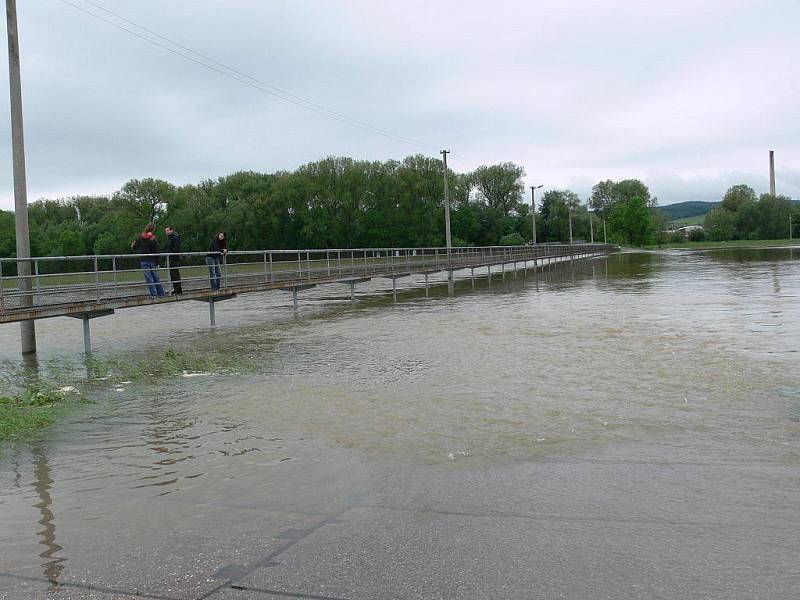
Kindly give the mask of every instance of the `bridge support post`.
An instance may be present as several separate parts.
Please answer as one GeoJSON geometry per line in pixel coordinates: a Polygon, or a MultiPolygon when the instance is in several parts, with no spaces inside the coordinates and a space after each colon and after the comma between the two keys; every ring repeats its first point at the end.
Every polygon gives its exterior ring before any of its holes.
{"type": "Polygon", "coordinates": [[[92,349],[90,323],[89,323],[91,319],[114,314],[114,309],[106,309],[104,310],[88,311],[86,312],[68,315],[74,318],[81,319],[83,332],[84,348],[86,354],[92,354],[92,349]]]}
{"type": "MultiPolygon", "coordinates": [[[[354,288],[356,283],[360,283],[367,282],[372,279],[368,277],[363,278],[357,278],[345,280],[340,282],[348,285],[350,289],[350,300],[352,306],[356,304],[354,288]]],[[[305,286],[308,287],[314,287],[313,286],[305,286]]]]}
{"type": "Polygon", "coordinates": [[[517,264],[515,261],[513,264],[513,273],[515,280],[517,277],[517,264]]]}
{"type": "Polygon", "coordinates": [[[397,293],[396,282],[396,278],[392,277],[392,284],[393,302],[397,303],[397,293]]]}
{"type": "Polygon", "coordinates": [[[471,270],[471,284],[473,290],[475,288],[475,284],[474,267],[472,267],[471,270]]]}
{"type": "Polygon", "coordinates": [[[212,327],[216,325],[215,308],[215,303],[217,302],[235,298],[237,294],[231,293],[230,293],[213,296],[194,298],[195,300],[208,303],[209,307],[209,320],[212,327]]]}
{"type": "Polygon", "coordinates": [[[296,287],[292,289],[293,301],[293,308],[295,311],[298,310],[299,306],[298,297],[298,291],[296,287]]]}
{"type": "Polygon", "coordinates": [[[427,272],[424,274],[425,284],[425,295],[427,299],[429,296],[429,283],[428,278],[429,280],[429,275],[427,272]]]}
{"type": "Polygon", "coordinates": [[[90,320],[88,316],[83,316],[82,319],[83,327],[84,349],[86,354],[91,354],[92,350],[91,341],[90,324],[89,322],[90,320]]]}

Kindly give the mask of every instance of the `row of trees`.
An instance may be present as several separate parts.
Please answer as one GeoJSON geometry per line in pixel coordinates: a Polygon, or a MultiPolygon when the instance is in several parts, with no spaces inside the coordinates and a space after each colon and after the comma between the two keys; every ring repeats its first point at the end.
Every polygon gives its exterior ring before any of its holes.
{"type": "Polygon", "coordinates": [[[783,239],[789,237],[791,220],[795,234],[800,223],[800,206],[787,197],[764,194],[758,197],[753,189],[746,185],[735,185],[726,192],[720,205],[709,212],[704,221],[705,236],[713,241],[771,239],[783,239]]]}
{"type": "MultiPolygon", "coordinates": [[[[35,256],[127,253],[131,241],[148,222],[172,226],[182,234],[184,251],[204,251],[217,230],[227,231],[230,249],[419,246],[442,246],[444,241],[442,162],[419,154],[400,161],[361,161],[335,156],[301,166],[297,170],[272,173],[242,172],[181,187],[158,179],[132,180],[111,196],[80,196],[58,200],[40,200],[29,205],[32,251],[35,256]]],[[[532,238],[530,206],[523,182],[524,170],[513,162],[481,167],[469,173],[450,173],[452,235],[454,245],[523,244],[532,238]]],[[[642,245],[652,237],[652,208],[656,205],[645,185],[635,179],[618,182],[606,181],[595,186],[590,203],[594,213],[570,190],[548,190],[538,203],[537,232],[538,242],[565,242],[569,240],[569,215],[572,211],[573,239],[589,239],[591,226],[597,239],[602,239],[603,220],[607,219],[609,239],[642,245]]],[[[14,214],[5,212],[0,213],[0,256],[14,256],[14,214]]]]}

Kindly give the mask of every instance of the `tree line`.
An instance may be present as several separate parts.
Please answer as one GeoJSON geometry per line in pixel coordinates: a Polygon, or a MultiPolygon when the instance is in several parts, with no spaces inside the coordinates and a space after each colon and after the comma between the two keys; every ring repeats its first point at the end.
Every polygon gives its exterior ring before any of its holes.
{"type": "Polygon", "coordinates": [[[704,238],[714,241],[772,239],[784,239],[789,237],[791,221],[794,236],[797,236],[800,223],[800,204],[785,196],[766,194],[757,197],[755,192],[751,187],[742,184],[733,186],[727,190],[720,205],[709,211],[704,220],[704,231],[694,234],[694,238],[704,238]]]}
{"type": "MultiPolygon", "coordinates": [[[[205,251],[216,231],[226,230],[230,250],[315,248],[444,246],[445,240],[442,161],[417,154],[400,161],[366,161],[334,156],[303,165],[295,170],[271,173],[241,172],[180,187],[159,179],[131,180],[109,196],[77,196],[60,199],[41,199],[29,205],[32,255],[44,256],[129,253],[130,243],[149,221],[157,224],[160,237],[166,225],[174,226],[182,236],[184,251],[205,251]]],[[[589,240],[593,229],[595,239],[601,242],[604,219],[609,241],[637,244],[649,243],[653,235],[656,202],[644,184],[637,180],[598,182],[586,204],[571,190],[548,190],[537,201],[537,242],[569,242],[569,220],[571,212],[573,240],[589,240]]],[[[463,173],[449,171],[453,245],[522,245],[532,238],[530,200],[523,183],[524,168],[508,161],[463,173]]],[[[0,211],[0,257],[14,256],[14,213],[0,211]]]]}

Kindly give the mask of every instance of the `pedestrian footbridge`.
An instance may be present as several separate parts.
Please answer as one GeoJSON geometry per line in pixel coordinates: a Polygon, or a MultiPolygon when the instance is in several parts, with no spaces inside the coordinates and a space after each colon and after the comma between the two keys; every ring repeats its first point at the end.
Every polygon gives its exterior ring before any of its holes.
{"type": "Polygon", "coordinates": [[[304,289],[324,284],[348,284],[353,300],[355,285],[376,278],[391,279],[395,299],[398,279],[414,275],[424,275],[426,287],[431,274],[445,272],[452,278],[461,271],[475,277],[476,268],[491,276],[493,267],[498,270],[537,267],[550,263],[579,259],[617,251],[619,247],[605,244],[543,245],[440,248],[384,248],[273,250],[230,252],[220,260],[221,279],[219,291],[210,289],[209,272],[205,264],[206,253],[163,254],[147,257],[140,255],[106,255],[63,257],[36,257],[28,259],[0,259],[0,324],[63,316],[83,319],[85,347],[90,352],[89,319],[111,314],[120,309],[194,300],[208,303],[211,325],[215,323],[214,303],[246,293],[283,290],[292,292],[294,307],[298,307],[298,293],[304,289]],[[158,262],[161,281],[167,296],[151,298],[139,264],[142,259],[158,262]],[[178,268],[184,293],[171,295],[170,271],[178,268]]]}

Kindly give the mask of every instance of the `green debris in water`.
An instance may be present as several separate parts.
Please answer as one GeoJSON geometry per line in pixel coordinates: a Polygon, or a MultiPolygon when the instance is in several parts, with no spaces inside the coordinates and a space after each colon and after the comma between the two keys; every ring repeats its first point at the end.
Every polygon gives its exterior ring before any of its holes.
{"type": "Polygon", "coordinates": [[[56,418],[60,412],[66,410],[69,405],[84,401],[77,389],[70,386],[55,388],[39,386],[30,386],[17,395],[9,396],[0,396],[0,443],[15,438],[26,435],[51,424],[56,418]]]}
{"type": "Polygon", "coordinates": [[[71,364],[51,364],[37,373],[41,379],[31,383],[31,374],[22,369],[5,369],[0,381],[0,450],[4,442],[22,437],[49,425],[77,404],[88,402],[87,398],[123,383],[152,382],[173,377],[247,372],[255,369],[255,362],[243,356],[229,353],[179,350],[170,347],[150,354],[123,355],[109,358],[88,357],[82,373],[78,366],[71,364]],[[44,383],[45,377],[76,382],[72,385],[44,383]]]}
{"type": "Polygon", "coordinates": [[[253,369],[253,364],[245,357],[228,353],[203,353],[192,350],[177,350],[173,348],[168,348],[162,351],[144,356],[122,356],[113,358],[89,359],[88,368],[93,379],[115,382],[135,382],[198,373],[211,374],[247,371],[253,369]]]}

